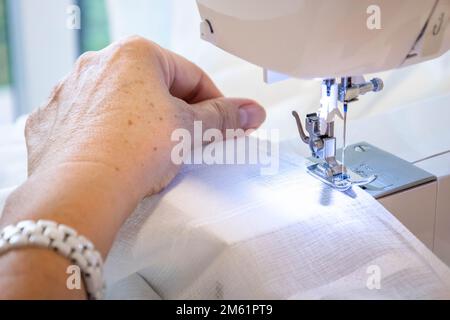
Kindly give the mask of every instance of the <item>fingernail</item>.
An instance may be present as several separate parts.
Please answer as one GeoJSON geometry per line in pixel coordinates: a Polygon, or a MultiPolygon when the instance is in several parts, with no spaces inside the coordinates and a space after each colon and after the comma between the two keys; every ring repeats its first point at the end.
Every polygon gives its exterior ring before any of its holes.
{"type": "Polygon", "coordinates": [[[239,113],[241,125],[241,126],[246,129],[255,129],[259,127],[264,121],[266,117],[265,111],[264,110],[261,106],[254,104],[248,104],[250,105],[245,105],[241,107],[240,106],[239,113]]]}

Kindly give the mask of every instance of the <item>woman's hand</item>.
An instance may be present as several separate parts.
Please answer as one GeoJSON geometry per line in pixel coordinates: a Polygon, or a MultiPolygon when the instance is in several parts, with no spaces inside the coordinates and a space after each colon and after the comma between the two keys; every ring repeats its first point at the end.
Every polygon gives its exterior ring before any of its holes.
{"type": "Polygon", "coordinates": [[[26,132],[29,161],[29,175],[67,164],[83,166],[89,164],[113,175],[119,184],[127,184],[130,191],[140,198],[158,192],[168,184],[176,174],[179,168],[172,163],[170,156],[173,145],[171,134],[177,128],[193,129],[193,121],[203,121],[203,128],[216,128],[224,130],[228,128],[257,128],[265,119],[264,110],[253,101],[244,99],[226,99],[201,69],[184,59],[143,38],[134,37],[113,45],[97,53],[89,52],[80,57],[73,72],[54,90],[48,103],[30,116],[27,123],[26,132]]]}
{"type": "MultiPolygon", "coordinates": [[[[230,128],[256,129],[265,120],[265,113],[261,106],[249,99],[225,99],[206,74],[195,65],[143,38],[133,37],[112,45],[99,52],[85,53],[78,61],[72,73],[55,88],[48,102],[29,117],[26,127],[26,139],[28,151],[28,180],[10,196],[4,210],[0,226],[28,219],[48,219],[71,226],[93,241],[99,250],[106,255],[118,230],[143,197],[159,192],[173,179],[180,168],[171,161],[171,153],[175,142],[171,141],[172,131],[181,128],[193,131],[194,121],[203,121],[203,129],[216,128],[223,130],[230,128]]],[[[76,297],[65,288],[65,269],[60,267],[66,262],[54,254],[31,249],[23,252],[13,252],[0,258],[0,297],[50,298],[76,297]],[[12,291],[2,290],[7,286],[16,288],[12,291]],[[54,279],[49,283],[42,284],[43,279],[54,279]],[[35,270],[41,270],[41,278],[36,276],[35,270]],[[45,293],[36,289],[47,288],[45,293]]]]}

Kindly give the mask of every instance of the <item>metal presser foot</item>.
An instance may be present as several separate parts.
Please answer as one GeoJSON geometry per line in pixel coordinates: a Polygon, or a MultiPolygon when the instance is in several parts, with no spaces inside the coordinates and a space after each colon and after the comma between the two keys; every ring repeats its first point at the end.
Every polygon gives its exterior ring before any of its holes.
{"type": "Polygon", "coordinates": [[[308,135],[304,132],[301,120],[297,112],[293,111],[293,115],[296,120],[301,140],[309,146],[315,163],[307,168],[309,173],[324,183],[340,191],[346,191],[355,185],[361,186],[373,182],[376,178],[376,176],[364,178],[348,170],[345,166],[346,126],[348,104],[357,101],[359,96],[371,92],[377,92],[383,89],[383,80],[375,78],[366,83],[363,77],[343,77],[339,85],[335,79],[324,79],[322,83],[322,93],[319,114],[315,113],[306,115],[305,127],[308,135]],[[334,133],[334,120],[337,115],[341,116],[338,107],[339,102],[343,104],[344,119],[343,141],[344,147],[342,159],[342,164],[336,160],[336,139],[334,133]]]}
{"type": "Polygon", "coordinates": [[[325,135],[320,134],[319,127],[319,117],[315,114],[309,114],[306,118],[306,129],[310,136],[307,136],[303,130],[302,124],[298,113],[294,111],[293,114],[296,120],[300,136],[303,142],[309,144],[315,163],[307,167],[308,173],[332,188],[344,192],[352,188],[352,186],[360,186],[368,184],[375,180],[376,176],[364,178],[354,173],[349,171],[341,164],[336,159],[336,138],[333,136],[334,132],[334,123],[328,124],[328,129],[325,135]]]}
{"type": "Polygon", "coordinates": [[[307,167],[307,172],[313,176],[327,185],[342,192],[349,190],[353,185],[346,173],[341,173],[334,175],[328,175],[329,168],[328,164],[324,163],[317,163],[307,167]]]}
{"type": "Polygon", "coordinates": [[[371,177],[364,178],[354,173],[342,173],[330,176],[328,176],[326,172],[329,166],[325,163],[317,163],[307,167],[307,172],[317,179],[321,181],[327,185],[339,191],[344,192],[349,190],[354,186],[362,186],[367,185],[375,181],[378,178],[374,175],[370,176],[371,177]]]}

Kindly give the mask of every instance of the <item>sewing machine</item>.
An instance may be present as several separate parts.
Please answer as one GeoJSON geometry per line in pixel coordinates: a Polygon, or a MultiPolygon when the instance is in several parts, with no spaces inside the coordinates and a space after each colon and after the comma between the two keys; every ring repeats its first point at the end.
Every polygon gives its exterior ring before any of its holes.
{"type": "MultiPolygon", "coordinates": [[[[382,80],[377,78],[366,81],[362,75],[409,66],[439,57],[450,49],[450,0],[342,0],[338,1],[318,0],[226,0],[197,0],[201,18],[201,38],[245,60],[264,68],[264,81],[271,83],[289,78],[318,79],[322,81],[322,93],[318,112],[306,115],[304,125],[298,113],[293,112],[301,140],[309,146],[312,161],[307,170],[314,176],[334,188],[345,191],[355,185],[361,186],[381,202],[430,248],[437,252],[450,265],[450,236],[439,230],[450,226],[450,201],[445,194],[450,194],[450,158],[444,137],[450,137],[448,126],[440,117],[447,117],[450,98],[438,102],[440,110],[430,101],[430,108],[411,108],[410,116],[400,112],[379,119],[380,124],[394,118],[400,129],[403,125],[406,129],[395,132],[403,142],[414,136],[418,147],[434,139],[443,139],[443,151],[424,156],[422,161],[415,165],[393,154],[399,154],[408,146],[394,141],[391,154],[368,143],[347,144],[347,111],[362,95],[386,90],[382,80]],[[439,115],[430,120],[436,124],[421,137],[413,134],[416,130],[403,124],[402,118],[427,118],[431,113],[439,115]],[[337,151],[335,121],[339,118],[343,120],[342,136],[343,148],[337,151]],[[431,136],[427,133],[436,129],[436,134],[431,136]]],[[[374,131],[372,123],[363,121],[353,127],[353,133],[374,131]]],[[[422,123],[414,124],[420,133],[422,123]]]]}

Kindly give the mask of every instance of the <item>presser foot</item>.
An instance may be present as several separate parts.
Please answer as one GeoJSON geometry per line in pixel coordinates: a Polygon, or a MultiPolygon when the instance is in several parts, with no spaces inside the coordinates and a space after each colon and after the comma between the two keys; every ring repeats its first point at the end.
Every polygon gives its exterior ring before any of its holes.
{"type": "Polygon", "coordinates": [[[326,164],[322,163],[317,163],[307,167],[307,172],[320,181],[329,186],[339,191],[344,192],[349,190],[354,186],[363,186],[371,183],[376,180],[377,177],[375,175],[367,177],[367,178],[359,176],[353,173],[339,173],[332,175],[326,173],[330,171],[326,164]]]}

